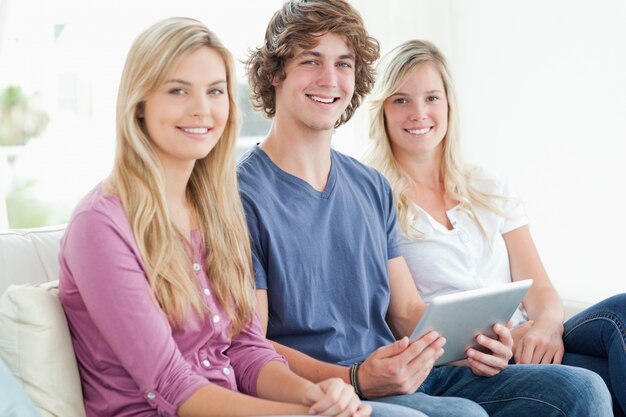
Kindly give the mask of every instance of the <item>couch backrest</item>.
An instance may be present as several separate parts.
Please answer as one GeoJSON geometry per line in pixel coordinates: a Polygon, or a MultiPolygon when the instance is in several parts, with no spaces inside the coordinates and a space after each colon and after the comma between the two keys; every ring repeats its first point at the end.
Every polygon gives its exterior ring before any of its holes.
{"type": "Polygon", "coordinates": [[[58,257],[60,241],[66,227],[62,225],[44,228],[0,231],[0,358],[11,371],[24,391],[30,396],[42,417],[85,417],[79,373],[71,342],[70,334],[65,315],[57,297],[59,272],[58,257]]]}
{"type": "Polygon", "coordinates": [[[0,295],[10,284],[37,284],[57,280],[59,274],[58,255],[61,237],[65,229],[65,225],[40,228],[0,231],[0,295]]]}

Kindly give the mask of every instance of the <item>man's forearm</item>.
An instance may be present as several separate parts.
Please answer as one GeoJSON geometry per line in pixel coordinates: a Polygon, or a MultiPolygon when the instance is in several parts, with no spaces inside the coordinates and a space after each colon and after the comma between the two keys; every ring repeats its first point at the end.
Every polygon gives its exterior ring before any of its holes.
{"type": "Polygon", "coordinates": [[[346,383],[350,384],[349,373],[349,368],[344,366],[324,362],[311,357],[301,352],[270,340],[276,351],[287,359],[290,369],[294,372],[302,377],[314,382],[320,382],[329,378],[337,377],[342,379],[346,383]]]}

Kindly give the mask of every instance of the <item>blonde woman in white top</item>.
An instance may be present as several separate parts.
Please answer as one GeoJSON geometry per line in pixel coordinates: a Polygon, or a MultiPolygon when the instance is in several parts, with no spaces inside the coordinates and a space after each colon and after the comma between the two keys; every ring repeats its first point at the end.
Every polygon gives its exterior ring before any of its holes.
{"type": "Polygon", "coordinates": [[[383,57],[378,67],[378,80],[370,98],[370,137],[373,143],[363,159],[387,177],[392,186],[401,230],[401,252],[408,264],[420,293],[426,301],[438,295],[528,278],[534,278],[533,285],[513,318],[514,358],[516,363],[568,364],[594,370],[605,380],[613,397],[615,416],[623,416],[626,408],[626,294],[618,295],[603,301],[563,323],[563,308],[559,297],[550,281],[531,236],[522,203],[504,180],[494,177],[464,163],[460,154],[457,107],[454,90],[445,59],[438,49],[429,42],[414,40],[405,42],[383,57]]]}

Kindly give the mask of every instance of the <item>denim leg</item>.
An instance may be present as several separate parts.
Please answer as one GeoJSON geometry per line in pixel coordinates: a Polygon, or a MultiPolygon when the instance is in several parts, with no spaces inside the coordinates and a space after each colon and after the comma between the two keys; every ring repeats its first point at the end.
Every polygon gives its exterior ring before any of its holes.
{"type": "Polygon", "coordinates": [[[613,398],[615,416],[623,416],[626,411],[626,294],[619,294],[600,302],[576,315],[566,322],[563,339],[566,353],[563,359],[564,364],[586,368],[598,373],[605,381],[613,398]]]}
{"type": "Polygon", "coordinates": [[[371,417],[432,417],[425,414],[417,410],[404,407],[395,404],[375,401],[364,401],[368,404],[372,406],[372,413],[371,417]]]}
{"type": "Polygon", "coordinates": [[[596,374],[585,369],[556,365],[511,365],[496,376],[485,378],[475,376],[468,367],[456,367],[448,366],[435,368],[420,389],[429,395],[463,397],[478,403],[493,417],[517,417],[522,415],[537,417],[607,417],[612,416],[610,395],[602,379],[596,374]]]}
{"type": "MultiPolygon", "coordinates": [[[[565,352],[562,363],[566,365],[588,369],[600,375],[605,382],[609,380],[608,373],[608,362],[606,358],[565,352]]],[[[614,417],[626,417],[619,404],[613,391],[611,386],[608,386],[612,400],[614,417]]]]}
{"type": "Polygon", "coordinates": [[[380,398],[376,399],[376,402],[393,404],[398,405],[415,410],[419,410],[430,417],[488,417],[487,413],[481,406],[474,402],[463,398],[451,397],[443,397],[431,396],[419,391],[413,394],[399,395],[380,398]]]}
{"type": "MultiPolygon", "coordinates": [[[[371,417],[431,417],[419,411],[412,409],[393,404],[389,404],[381,402],[375,401],[363,401],[372,407],[372,412],[371,417]]],[[[291,417],[311,417],[309,416],[288,416],[291,417]]],[[[287,416],[275,416],[278,417],[289,417],[287,416]]],[[[5,416],[5,414],[0,414],[0,415],[5,416]]]]}

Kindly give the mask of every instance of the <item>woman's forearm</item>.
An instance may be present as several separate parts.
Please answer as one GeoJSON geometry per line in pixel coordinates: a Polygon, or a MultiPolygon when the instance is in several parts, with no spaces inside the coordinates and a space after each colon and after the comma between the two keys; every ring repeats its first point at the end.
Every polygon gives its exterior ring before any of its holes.
{"type": "Polygon", "coordinates": [[[256,416],[287,415],[292,414],[304,415],[308,414],[308,407],[303,405],[272,401],[258,398],[247,395],[211,384],[203,387],[197,390],[186,400],[181,405],[178,409],[178,416],[183,417],[234,417],[255,415],[256,416]]]}

